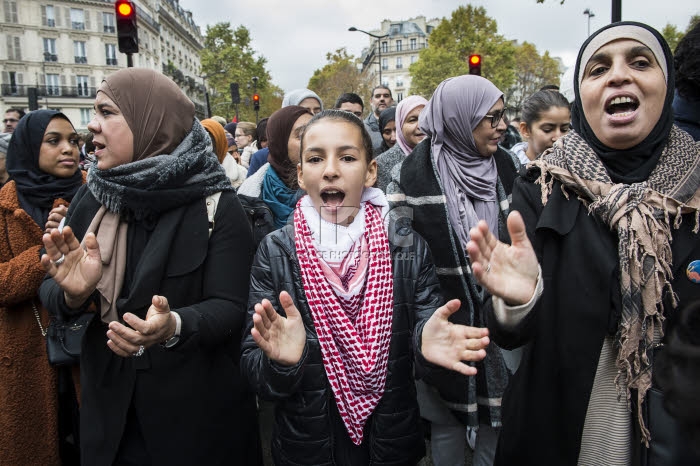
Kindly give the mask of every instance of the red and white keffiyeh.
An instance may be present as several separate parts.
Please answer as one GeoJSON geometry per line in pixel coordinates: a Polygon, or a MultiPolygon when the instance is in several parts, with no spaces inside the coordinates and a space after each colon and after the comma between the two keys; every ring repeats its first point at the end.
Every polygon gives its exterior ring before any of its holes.
{"type": "Polygon", "coordinates": [[[319,341],[325,370],[333,391],[338,410],[353,443],[359,446],[362,442],[364,425],[384,394],[393,312],[393,280],[391,256],[388,239],[379,209],[369,203],[364,203],[365,219],[365,231],[362,239],[363,253],[369,256],[363,298],[358,313],[344,307],[349,303],[346,299],[339,299],[324,273],[310,228],[302,211],[301,199],[294,214],[295,244],[301,272],[303,286],[319,341]]]}

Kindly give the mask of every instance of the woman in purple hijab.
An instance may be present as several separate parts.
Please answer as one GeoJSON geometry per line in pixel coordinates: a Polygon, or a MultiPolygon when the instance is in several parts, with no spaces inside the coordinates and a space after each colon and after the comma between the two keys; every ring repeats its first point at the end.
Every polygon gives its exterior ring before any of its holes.
{"type": "MultiPolygon", "coordinates": [[[[505,111],[504,94],[488,80],[479,76],[466,75],[447,79],[441,83],[420,115],[419,126],[426,137],[393,173],[396,178],[388,186],[386,194],[395,207],[404,206],[409,208],[413,228],[430,244],[444,297],[461,299],[462,307],[450,318],[453,322],[476,327],[487,327],[482,315],[482,307],[487,297],[472,275],[465,248],[469,238],[469,231],[481,218],[485,220],[502,241],[509,241],[505,221],[509,211],[509,198],[519,165],[514,156],[497,144],[507,127],[503,119],[505,111]]],[[[478,372],[474,377],[454,376],[445,372],[435,372],[417,383],[422,416],[431,422],[432,461],[435,465],[458,464],[463,461],[467,426],[477,432],[474,459],[474,465],[492,464],[501,421],[500,402],[511,373],[501,349],[491,343],[487,349],[487,359],[475,364],[478,372]]]]}

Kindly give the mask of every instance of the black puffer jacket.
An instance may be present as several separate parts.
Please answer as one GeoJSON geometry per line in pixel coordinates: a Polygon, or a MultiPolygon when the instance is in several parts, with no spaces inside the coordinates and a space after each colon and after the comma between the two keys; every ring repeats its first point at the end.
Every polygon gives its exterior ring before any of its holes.
{"type": "MultiPolygon", "coordinates": [[[[242,370],[260,397],[275,401],[275,427],[271,444],[276,465],[330,465],[346,462],[333,457],[340,452],[344,455],[343,443],[347,444],[348,438],[336,438],[344,429],[337,429],[339,420],[332,390],[327,380],[318,339],[304,291],[295,249],[293,224],[266,236],[259,248],[252,268],[248,318],[242,350],[242,370]],[[270,361],[258,347],[250,334],[254,305],[266,297],[281,314],[278,298],[282,290],[289,292],[303,319],[307,336],[306,346],[299,364],[285,368],[270,361]]],[[[424,444],[414,382],[414,361],[424,370],[430,366],[414,348],[419,347],[422,328],[426,321],[443,302],[429,249],[423,239],[409,228],[393,228],[391,250],[393,259],[394,287],[393,327],[384,395],[366,425],[363,445],[367,447],[370,464],[383,465],[415,464],[424,454],[424,444]]]]}

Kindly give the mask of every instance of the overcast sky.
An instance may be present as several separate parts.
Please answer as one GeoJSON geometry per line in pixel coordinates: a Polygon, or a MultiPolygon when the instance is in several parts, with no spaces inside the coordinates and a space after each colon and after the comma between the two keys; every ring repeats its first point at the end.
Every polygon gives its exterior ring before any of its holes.
{"type": "MultiPolygon", "coordinates": [[[[234,28],[242,23],[251,31],[253,49],[267,59],[273,82],[286,91],[306,87],[314,71],[326,63],[325,54],[345,46],[349,53],[359,57],[363,47],[369,46],[369,37],[362,33],[346,30],[351,26],[370,31],[379,28],[382,20],[406,20],[423,14],[427,19],[449,17],[451,12],[467,2],[453,0],[179,0],[184,9],[192,11],[194,19],[205,36],[206,26],[221,22],[230,22],[234,28]]],[[[540,53],[547,49],[553,57],[559,56],[568,67],[574,64],[578,48],[587,36],[588,17],[582,13],[587,7],[595,14],[590,19],[591,32],[609,23],[611,19],[611,0],[566,0],[563,6],[559,0],[546,0],[542,5],[533,0],[471,0],[469,4],[485,7],[488,16],[496,20],[499,33],[509,39],[534,43],[540,53]]],[[[697,0],[672,0],[660,1],[622,0],[622,19],[644,22],[660,30],[668,23],[676,25],[680,30],[685,30],[692,15],[700,15],[700,7],[697,0]]]]}

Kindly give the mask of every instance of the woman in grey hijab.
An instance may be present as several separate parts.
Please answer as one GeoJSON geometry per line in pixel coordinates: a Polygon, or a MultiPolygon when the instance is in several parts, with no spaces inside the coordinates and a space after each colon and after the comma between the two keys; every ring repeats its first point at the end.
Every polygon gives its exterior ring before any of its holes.
{"type": "MultiPolygon", "coordinates": [[[[445,299],[461,299],[462,307],[450,318],[453,322],[476,327],[485,327],[481,309],[487,297],[472,276],[465,250],[469,237],[469,229],[484,218],[494,231],[501,231],[500,240],[508,241],[505,220],[509,210],[508,199],[518,168],[511,154],[497,144],[506,127],[503,117],[505,110],[503,94],[490,81],[478,76],[458,76],[441,83],[420,115],[419,127],[427,136],[401,165],[392,171],[394,178],[387,189],[388,200],[396,207],[405,207],[410,216],[413,227],[430,244],[445,299]]],[[[467,426],[477,432],[474,465],[492,464],[500,423],[500,401],[510,375],[502,350],[492,343],[487,349],[487,359],[475,364],[479,373],[473,377],[456,376],[445,372],[432,374],[417,383],[422,416],[431,422],[432,459],[435,465],[455,464],[463,462],[467,426]]]]}

